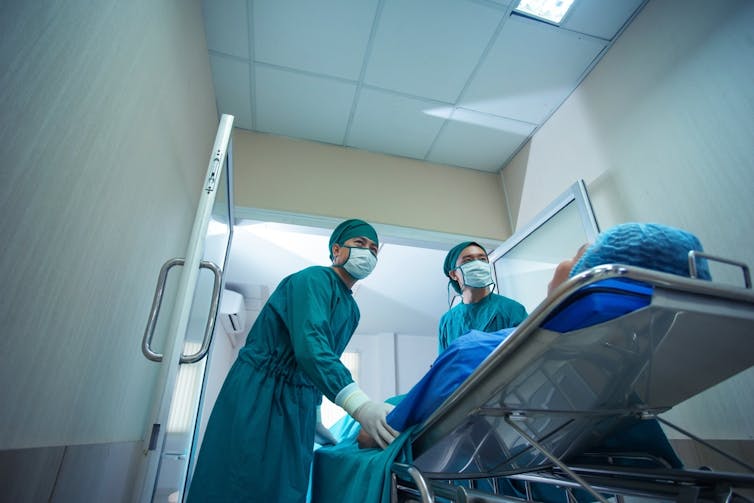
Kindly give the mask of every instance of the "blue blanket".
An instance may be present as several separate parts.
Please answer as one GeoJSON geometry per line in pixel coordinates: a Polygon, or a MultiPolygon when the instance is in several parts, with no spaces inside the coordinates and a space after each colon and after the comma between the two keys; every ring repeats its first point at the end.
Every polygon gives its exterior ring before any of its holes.
{"type": "Polygon", "coordinates": [[[387,417],[388,423],[398,431],[402,431],[413,425],[423,422],[440,406],[495,348],[513,332],[514,328],[508,328],[492,333],[487,333],[474,330],[453,341],[445,351],[439,355],[429,370],[387,417]]]}

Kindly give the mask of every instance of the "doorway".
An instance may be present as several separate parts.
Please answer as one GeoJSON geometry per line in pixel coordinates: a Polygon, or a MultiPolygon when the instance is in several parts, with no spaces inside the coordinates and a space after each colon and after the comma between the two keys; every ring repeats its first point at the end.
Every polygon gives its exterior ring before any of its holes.
{"type": "MultiPolygon", "coordinates": [[[[408,391],[427,370],[437,355],[437,325],[449,304],[447,279],[442,271],[445,255],[452,246],[467,239],[477,239],[492,251],[499,243],[477,238],[379,225],[375,224],[381,240],[378,265],[373,273],[354,287],[354,295],[361,312],[360,324],[344,354],[343,361],[354,369],[354,377],[371,398],[380,400],[408,391]]],[[[198,452],[210,413],[223,382],[260,310],[279,282],[286,276],[309,266],[330,264],[328,245],[330,233],[341,220],[296,216],[236,208],[237,219],[226,272],[225,289],[213,344],[210,354],[203,401],[194,449],[198,452]]],[[[327,403],[323,401],[323,423],[328,427],[345,414],[339,407],[327,403]]]]}

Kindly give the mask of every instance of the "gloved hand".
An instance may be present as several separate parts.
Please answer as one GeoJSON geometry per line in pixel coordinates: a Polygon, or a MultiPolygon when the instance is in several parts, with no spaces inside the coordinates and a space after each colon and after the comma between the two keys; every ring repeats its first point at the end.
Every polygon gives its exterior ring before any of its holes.
{"type": "Polygon", "coordinates": [[[321,422],[317,422],[315,429],[315,442],[321,445],[333,445],[337,444],[337,440],[332,434],[321,422]]]}
{"type": "Polygon", "coordinates": [[[364,393],[356,383],[352,382],[339,391],[334,402],[345,409],[348,414],[361,424],[362,428],[382,449],[389,445],[400,433],[391,427],[386,420],[386,415],[394,406],[384,403],[374,402],[364,393]]]}
{"type": "Polygon", "coordinates": [[[380,447],[384,449],[388,445],[400,434],[395,430],[386,422],[386,414],[392,410],[394,406],[386,403],[382,403],[369,400],[357,408],[353,416],[361,425],[363,430],[373,438],[380,447]]]}

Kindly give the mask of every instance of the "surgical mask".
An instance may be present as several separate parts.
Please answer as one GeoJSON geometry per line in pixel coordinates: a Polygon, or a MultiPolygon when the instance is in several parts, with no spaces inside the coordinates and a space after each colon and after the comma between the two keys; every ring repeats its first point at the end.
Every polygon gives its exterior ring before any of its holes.
{"type": "Polygon", "coordinates": [[[352,277],[358,280],[363,279],[369,275],[374,269],[377,263],[377,259],[370,249],[366,248],[353,247],[349,247],[349,258],[342,266],[352,277]]]}
{"type": "Polygon", "coordinates": [[[482,288],[493,284],[491,269],[489,263],[481,260],[474,260],[463,264],[457,268],[461,270],[464,285],[473,288],[482,288]]]}

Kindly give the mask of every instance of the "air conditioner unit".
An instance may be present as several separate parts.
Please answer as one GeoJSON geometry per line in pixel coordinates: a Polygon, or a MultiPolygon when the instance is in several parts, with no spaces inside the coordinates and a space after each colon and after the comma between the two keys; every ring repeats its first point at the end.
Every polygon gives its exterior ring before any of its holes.
{"type": "Polygon", "coordinates": [[[244,298],[240,293],[226,289],[223,292],[219,313],[220,322],[225,331],[229,335],[236,335],[245,331],[246,317],[244,298]]]}

